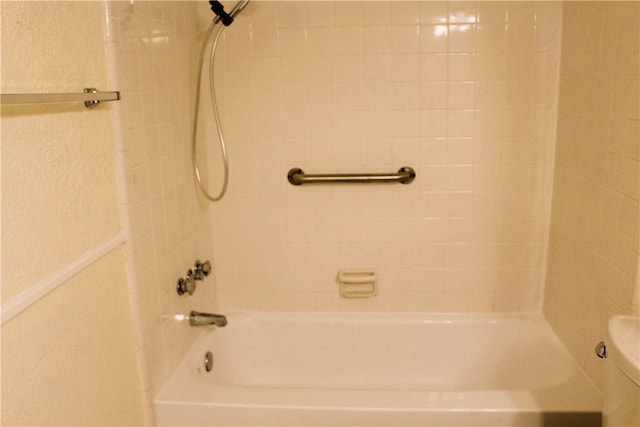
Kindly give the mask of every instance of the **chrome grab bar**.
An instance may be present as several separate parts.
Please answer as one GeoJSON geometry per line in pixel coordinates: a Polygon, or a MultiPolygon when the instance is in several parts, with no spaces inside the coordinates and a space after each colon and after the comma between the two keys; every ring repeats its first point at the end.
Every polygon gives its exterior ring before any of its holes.
{"type": "Polygon", "coordinates": [[[84,102],[86,108],[90,108],[94,107],[105,101],[115,101],[120,100],[120,92],[116,91],[109,91],[101,92],[93,88],[85,88],[82,93],[31,93],[9,94],[0,94],[0,104],[5,105],[36,104],[41,103],[59,103],[84,102]]]}
{"type": "Polygon", "coordinates": [[[415,171],[410,167],[401,167],[396,174],[391,173],[387,174],[383,173],[377,174],[305,174],[300,168],[292,168],[287,175],[288,181],[293,185],[297,185],[319,183],[395,183],[410,184],[415,179],[416,175],[415,171]]]}

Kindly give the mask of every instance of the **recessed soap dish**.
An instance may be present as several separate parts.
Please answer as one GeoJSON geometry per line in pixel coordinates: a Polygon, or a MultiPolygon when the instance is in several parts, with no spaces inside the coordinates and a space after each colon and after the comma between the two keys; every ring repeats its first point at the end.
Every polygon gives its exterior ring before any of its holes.
{"type": "Polygon", "coordinates": [[[358,269],[353,268],[351,269],[342,269],[338,271],[337,281],[339,285],[339,290],[341,298],[367,298],[376,296],[377,292],[377,270],[368,268],[358,269]]]}

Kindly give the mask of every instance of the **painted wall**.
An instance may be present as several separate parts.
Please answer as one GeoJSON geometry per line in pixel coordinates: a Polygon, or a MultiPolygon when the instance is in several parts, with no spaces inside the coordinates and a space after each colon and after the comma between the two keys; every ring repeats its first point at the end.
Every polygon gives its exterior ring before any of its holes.
{"type": "MultiPolygon", "coordinates": [[[[561,27],[561,4],[556,2],[328,2],[252,2],[223,35],[216,65],[216,83],[231,163],[229,195],[211,209],[219,303],[225,309],[361,311],[491,312],[541,310],[551,191],[561,27]],[[366,186],[292,187],[286,180],[287,171],[296,166],[308,173],[394,172],[403,165],[415,168],[418,178],[409,186],[366,186]],[[379,271],[379,296],[367,300],[340,299],[335,278],[339,268],[372,267],[379,271]]],[[[211,171],[220,171],[220,161],[211,150],[211,171]]],[[[219,185],[219,175],[211,174],[212,186],[219,185]]]]}
{"type": "MultiPolygon", "coordinates": [[[[139,351],[144,361],[144,391],[147,414],[151,413],[152,398],[204,328],[194,328],[173,318],[177,314],[186,315],[192,310],[216,313],[214,277],[210,276],[203,282],[199,282],[194,296],[177,296],[176,283],[197,260],[212,260],[211,230],[207,204],[198,196],[191,166],[190,136],[195,86],[195,73],[203,25],[197,18],[195,2],[143,2],[109,2],[108,7],[109,26],[107,36],[109,51],[113,65],[111,80],[122,90],[122,101],[115,107],[119,122],[118,130],[120,170],[125,179],[126,194],[121,201],[126,228],[131,244],[127,249],[128,266],[134,289],[133,308],[137,320],[139,351]]],[[[199,2],[205,9],[209,3],[199,2]]]]}
{"type": "MultiPolygon", "coordinates": [[[[117,248],[26,310],[2,324],[2,425],[139,425],[143,423],[141,395],[125,269],[124,249],[117,248]]],[[[20,298],[37,283],[63,269],[87,251],[120,233],[111,108],[103,105],[91,112],[78,104],[2,107],[2,305],[20,298]]],[[[1,2],[2,22],[2,92],[79,92],[85,87],[108,88],[105,55],[103,6],[96,2],[25,2],[1,2]]]]}
{"type": "Polygon", "coordinates": [[[638,217],[640,138],[639,78],[640,4],[636,2],[565,2],[564,9],[558,131],[547,280],[544,305],[544,312],[563,341],[597,384],[601,384],[602,362],[594,356],[593,349],[599,341],[605,339],[608,319],[612,314],[629,313],[637,265],[635,256],[638,246],[638,217]]]}

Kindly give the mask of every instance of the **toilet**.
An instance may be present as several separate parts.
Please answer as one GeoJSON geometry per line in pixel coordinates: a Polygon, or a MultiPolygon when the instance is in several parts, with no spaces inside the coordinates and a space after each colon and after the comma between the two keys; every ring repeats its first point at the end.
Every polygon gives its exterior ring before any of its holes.
{"type": "Polygon", "coordinates": [[[613,316],[609,323],[609,337],[607,348],[607,358],[605,364],[603,415],[603,427],[640,427],[640,318],[629,316],[613,316]]]}

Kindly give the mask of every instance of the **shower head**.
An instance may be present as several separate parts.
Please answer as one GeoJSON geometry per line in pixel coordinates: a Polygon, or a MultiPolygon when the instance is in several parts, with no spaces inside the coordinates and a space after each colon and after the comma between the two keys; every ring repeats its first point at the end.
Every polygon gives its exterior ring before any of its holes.
{"type": "Polygon", "coordinates": [[[217,15],[214,19],[215,24],[216,23],[221,21],[225,26],[229,26],[233,21],[236,15],[240,13],[246,6],[250,0],[242,0],[237,3],[234,7],[228,14],[224,11],[224,7],[219,1],[215,0],[208,0],[211,6],[211,10],[217,15]]]}

